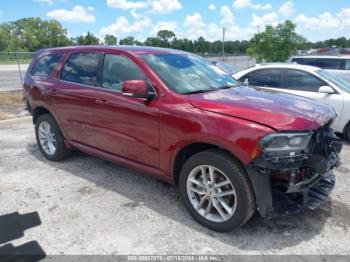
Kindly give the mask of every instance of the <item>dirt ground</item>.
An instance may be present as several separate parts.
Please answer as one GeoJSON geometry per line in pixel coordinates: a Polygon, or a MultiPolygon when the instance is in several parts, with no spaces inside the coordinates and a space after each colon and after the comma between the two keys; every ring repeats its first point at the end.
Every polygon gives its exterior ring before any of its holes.
{"type": "Polygon", "coordinates": [[[0,120],[24,116],[28,115],[28,113],[25,109],[25,105],[23,99],[22,91],[20,90],[16,90],[18,91],[4,91],[0,92],[0,120]]]}
{"type": "Polygon", "coordinates": [[[36,146],[33,127],[30,118],[23,118],[19,120],[1,121],[0,127],[0,219],[10,215],[16,216],[18,225],[11,222],[16,232],[6,240],[15,246],[34,241],[46,254],[178,254],[237,254],[350,254],[349,242],[350,212],[350,145],[346,144],[342,153],[343,165],[336,170],[337,183],[330,200],[317,210],[270,220],[265,220],[255,215],[243,228],[229,233],[217,233],[209,230],[195,222],[190,216],[180,201],[177,189],[127,168],[114,164],[77,152],[70,158],[62,162],[51,162],[44,159],[36,146]]]}

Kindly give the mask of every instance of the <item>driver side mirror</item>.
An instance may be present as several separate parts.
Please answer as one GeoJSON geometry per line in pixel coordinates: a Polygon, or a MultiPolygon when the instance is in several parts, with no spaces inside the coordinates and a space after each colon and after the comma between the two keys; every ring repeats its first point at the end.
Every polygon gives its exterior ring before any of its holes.
{"type": "Polygon", "coordinates": [[[333,88],[329,86],[321,86],[318,91],[320,93],[328,94],[332,94],[335,93],[333,88]]]}
{"type": "Polygon", "coordinates": [[[122,94],[125,96],[147,99],[147,100],[152,99],[156,96],[155,95],[154,93],[150,93],[146,90],[148,89],[147,82],[142,80],[128,80],[124,82],[122,86],[122,94]]]}

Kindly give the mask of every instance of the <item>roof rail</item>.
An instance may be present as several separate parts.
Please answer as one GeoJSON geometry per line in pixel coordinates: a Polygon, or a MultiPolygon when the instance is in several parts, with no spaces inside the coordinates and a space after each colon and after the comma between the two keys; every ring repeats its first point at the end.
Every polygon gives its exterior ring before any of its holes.
{"type": "Polygon", "coordinates": [[[328,57],[345,57],[350,56],[350,54],[333,54],[315,53],[313,54],[307,54],[297,55],[293,56],[293,58],[302,57],[307,57],[311,56],[310,57],[314,56],[323,57],[321,56],[328,57]]]}
{"type": "Polygon", "coordinates": [[[279,65],[294,64],[298,64],[295,62],[265,62],[263,63],[257,63],[257,65],[265,66],[266,65],[279,65]]]}

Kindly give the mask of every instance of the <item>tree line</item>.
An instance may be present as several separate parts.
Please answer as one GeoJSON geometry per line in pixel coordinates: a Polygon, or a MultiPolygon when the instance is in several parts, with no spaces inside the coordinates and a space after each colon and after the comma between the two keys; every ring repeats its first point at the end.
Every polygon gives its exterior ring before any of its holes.
{"type": "MultiPolygon", "coordinates": [[[[15,21],[0,24],[0,52],[28,51],[33,52],[39,49],[53,47],[75,45],[115,45],[119,42],[120,45],[140,45],[172,48],[202,54],[221,54],[223,42],[219,40],[211,42],[202,37],[195,40],[191,40],[186,38],[178,38],[173,31],[165,30],[160,30],[155,37],[149,37],[142,42],[130,36],[120,39],[112,35],[106,35],[102,41],[96,36],[90,32],[84,35],[72,38],[68,36],[67,30],[56,20],[43,20],[39,18],[24,18],[15,21]]],[[[250,40],[234,41],[225,41],[225,52],[228,54],[248,54],[254,56],[259,60],[272,61],[284,61],[298,50],[307,50],[313,48],[322,48],[335,46],[341,48],[350,48],[350,38],[343,37],[336,39],[330,39],[313,43],[308,41],[302,36],[296,33],[296,25],[288,20],[276,26],[266,26],[265,31],[255,34],[250,40]]]]}
{"type": "MultiPolygon", "coordinates": [[[[56,20],[43,20],[39,18],[24,18],[13,22],[9,22],[0,24],[0,52],[28,51],[33,52],[39,49],[53,47],[75,45],[115,45],[119,42],[120,45],[141,45],[165,47],[180,49],[191,52],[204,53],[212,53],[217,54],[222,51],[222,41],[210,42],[201,37],[194,41],[184,38],[178,38],[172,31],[164,30],[159,31],[155,37],[149,37],[143,42],[136,40],[132,35],[118,40],[117,37],[112,35],[106,35],[102,41],[96,36],[90,32],[84,35],[72,38],[68,36],[67,30],[56,20]]],[[[227,53],[244,53],[249,45],[249,41],[226,41],[225,44],[227,53]]]]}

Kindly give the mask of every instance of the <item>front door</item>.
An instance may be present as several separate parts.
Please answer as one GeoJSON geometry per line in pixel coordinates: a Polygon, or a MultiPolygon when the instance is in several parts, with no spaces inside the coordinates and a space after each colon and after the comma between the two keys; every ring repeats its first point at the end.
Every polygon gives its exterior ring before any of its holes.
{"type": "MultiPolygon", "coordinates": [[[[330,85],[310,73],[304,71],[292,69],[287,69],[285,75],[285,81],[284,88],[282,91],[301,96],[316,100],[322,102],[331,106],[339,113],[341,113],[343,109],[343,96],[336,92],[332,94],[324,93],[320,93],[319,90],[321,86],[326,86],[330,85]]],[[[333,127],[336,129],[338,125],[340,118],[338,117],[333,124],[333,127]]]]}
{"type": "Polygon", "coordinates": [[[129,80],[143,80],[147,81],[147,78],[142,70],[129,58],[123,55],[111,54],[105,54],[101,79],[102,87],[96,93],[96,99],[94,109],[94,126],[93,131],[96,137],[97,146],[100,150],[149,166],[159,168],[159,117],[158,100],[146,101],[143,99],[127,97],[121,93],[123,82],[129,80]]]}

